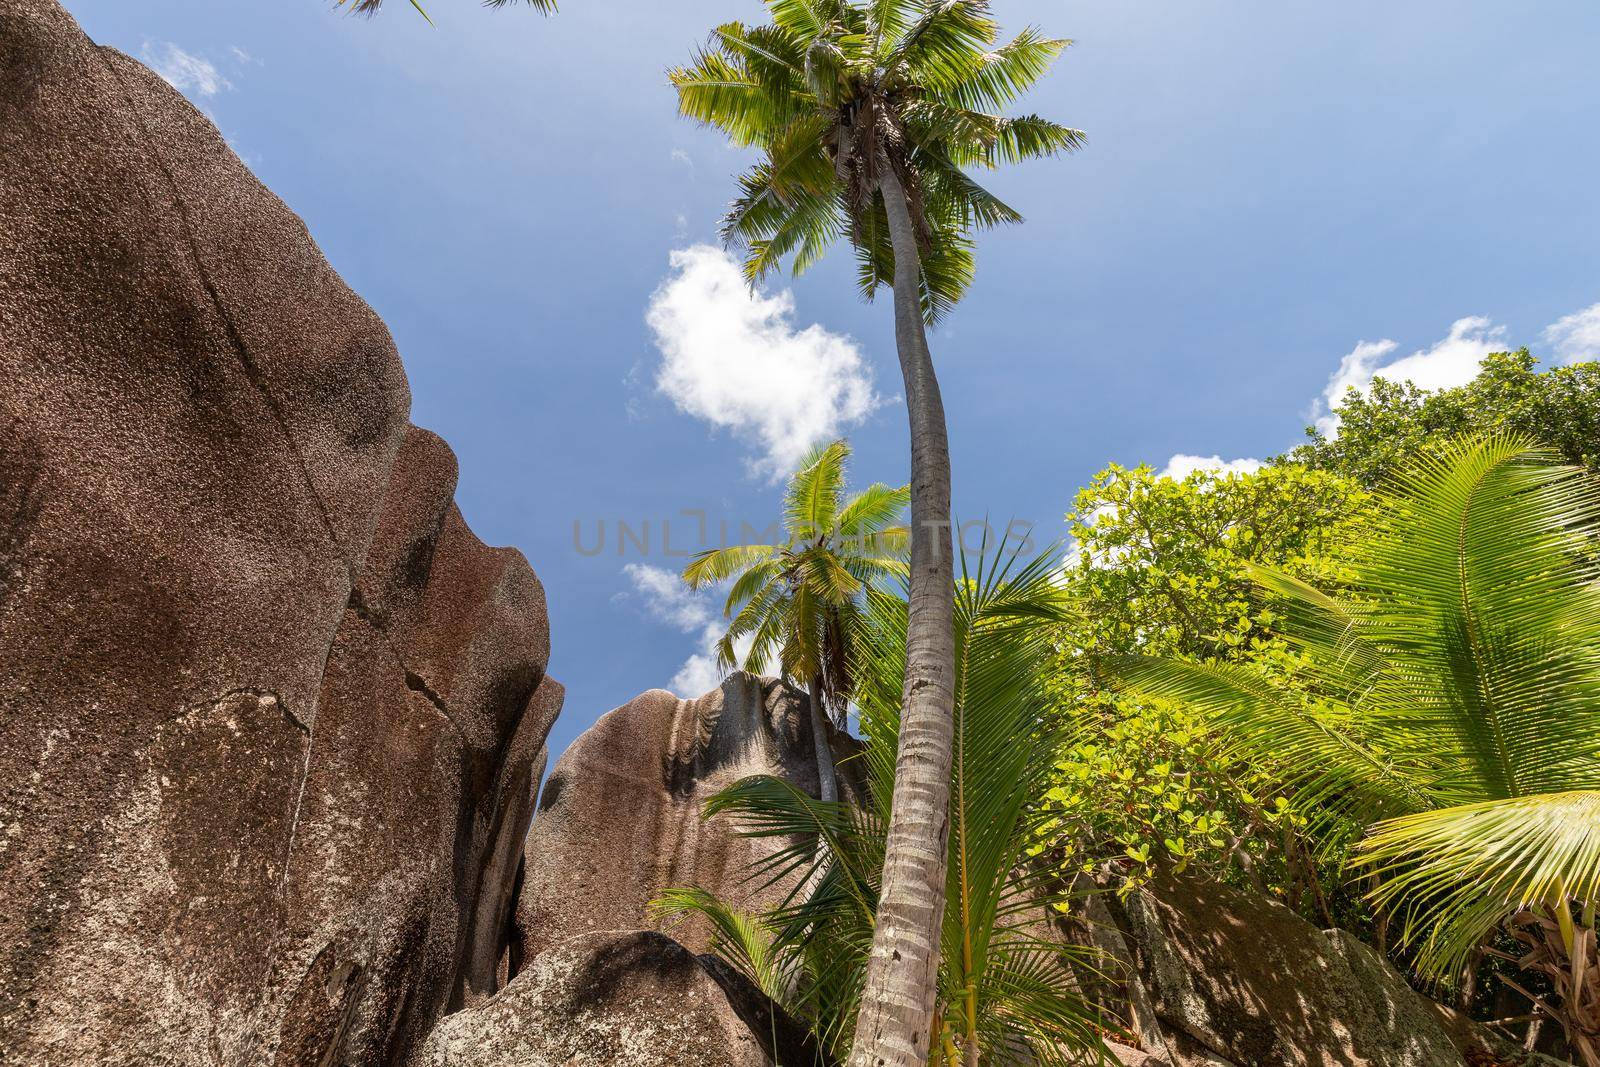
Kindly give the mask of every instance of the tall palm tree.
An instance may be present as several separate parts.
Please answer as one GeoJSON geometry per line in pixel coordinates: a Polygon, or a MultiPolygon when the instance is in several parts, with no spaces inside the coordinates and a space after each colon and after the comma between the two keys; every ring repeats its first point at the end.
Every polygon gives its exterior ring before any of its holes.
{"type": "Polygon", "coordinates": [[[909,659],[904,681],[905,720],[884,875],[884,892],[854,1063],[864,1067],[919,1067],[926,1062],[943,896],[954,675],[950,462],[943,406],[924,327],[960,298],[973,276],[972,230],[1021,220],[1019,214],[972,179],[965,170],[1078,148],[1082,133],[1032,115],[1010,119],[997,115],[1043,75],[1067,43],[1028,28],[1002,46],[985,0],[766,0],[769,25],[723,24],[689,65],[670,71],[683,114],[723,130],[735,144],[760,149],[763,158],[739,181],[739,194],[723,223],[723,237],[748,249],[746,272],[753,283],[788,257],[797,273],[816,262],[828,245],[847,236],[857,253],[859,286],[869,298],[881,284],[893,290],[896,341],[910,422],[912,526],[909,659]]]}
{"type": "Polygon", "coordinates": [[[697,555],[683,571],[683,580],[694,589],[733,578],[724,610],[732,622],[717,646],[719,666],[727,670],[740,665],[739,645],[748,642],[742,666],[757,673],[776,659],[784,676],[807,685],[821,799],[831,802],[839,798],[825,718],[842,724],[851,692],[849,646],[852,620],[869,587],[902,573],[907,532],[901,523],[910,489],[875,483],[848,501],[842,499],[850,447],[842,439],[811,451],[790,480],[783,502],[784,542],[711,548],[697,555]]]}
{"type": "Polygon", "coordinates": [[[1159,660],[1126,660],[1114,665],[1125,682],[1146,695],[1178,700],[1202,709],[1246,751],[1283,768],[1288,784],[1339,818],[1370,827],[1357,848],[1358,863],[1377,874],[1376,903],[1401,915],[1403,935],[1423,973],[1451,981],[1482,954],[1500,955],[1490,936],[1503,929],[1528,949],[1512,961],[1549,979],[1555,1000],[1526,994],[1563,1024],[1572,1050],[1588,1067],[1600,1067],[1600,954],[1595,953],[1596,909],[1600,902],[1600,585],[1594,545],[1600,534],[1600,481],[1515,437],[1494,436],[1457,443],[1407,469],[1384,501],[1386,514],[1350,593],[1334,597],[1272,570],[1256,572],[1262,585],[1282,598],[1283,633],[1308,654],[1313,683],[1330,700],[1325,713],[1308,712],[1239,669],[1159,660]]]}
{"type": "MultiPolygon", "coordinates": [[[[1053,874],[1023,862],[1045,802],[1064,732],[1051,717],[1048,685],[1052,627],[1067,609],[1055,576],[1060,562],[1049,556],[1025,562],[999,551],[963,577],[955,593],[957,675],[947,893],[950,903],[942,918],[930,1063],[945,1067],[974,1067],[981,1063],[1029,1063],[1047,1067],[1101,1059],[1102,1047],[1069,964],[1088,962],[1083,950],[1040,936],[1045,909],[1067,898],[1053,874]]],[[[712,922],[715,951],[811,1028],[828,1051],[839,1056],[851,1048],[873,940],[902,719],[901,682],[907,663],[907,603],[898,596],[876,589],[861,617],[857,694],[865,746],[861,758],[869,786],[863,807],[818,802],[785,780],[762,775],[738,782],[712,799],[707,813],[729,813],[746,834],[775,839],[781,845],[753,874],[798,884],[797,899],[766,914],[750,914],[693,886],[671,890],[655,906],[659,914],[698,914],[712,922]]]]}

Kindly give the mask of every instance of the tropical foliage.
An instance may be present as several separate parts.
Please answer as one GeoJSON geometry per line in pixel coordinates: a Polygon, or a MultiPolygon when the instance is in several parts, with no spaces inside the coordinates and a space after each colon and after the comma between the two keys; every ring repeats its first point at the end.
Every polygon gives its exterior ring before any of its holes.
{"type": "Polygon", "coordinates": [[[691,590],[728,581],[725,615],[732,621],[717,645],[718,666],[760,672],[775,663],[783,676],[808,687],[821,790],[825,800],[838,799],[835,774],[823,717],[829,715],[841,727],[851,692],[851,638],[869,588],[905,574],[904,557],[908,539],[902,520],[910,490],[875,483],[846,501],[844,494],[849,445],[837,440],[808,454],[790,480],[783,500],[783,541],[775,544],[746,544],[708,549],[694,557],[682,573],[691,590]]]}
{"type": "Polygon", "coordinates": [[[1242,759],[1218,739],[1214,726],[1185,705],[1117,691],[1099,669],[1106,657],[1138,653],[1233,664],[1305,702],[1312,698],[1303,683],[1304,657],[1276,634],[1279,620],[1271,601],[1258,596],[1248,568],[1268,563],[1303,578],[1337,583],[1348,574],[1347,554],[1359,540],[1372,506],[1370,497],[1339,476],[1286,463],[1249,472],[1198,470],[1176,480],[1147,468],[1108,467],[1079,494],[1068,520],[1077,544],[1067,572],[1071,590],[1083,610],[1058,629],[1053,689],[1057,705],[1075,724],[1074,739],[1058,763],[1043,840],[1063,867],[1089,866],[1114,856],[1126,888],[1145,880],[1157,863],[1199,864],[1220,877],[1235,878],[1329,919],[1322,867],[1302,840],[1305,819],[1258,760],[1242,759]]]}
{"type": "Polygon", "coordinates": [[[1326,826],[1371,825],[1355,860],[1379,878],[1373,901],[1400,917],[1402,938],[1423,973],[1449,981],[1472,963],[1499,929],[1533,930],[1534,950],[1517,961],[1566,980],[1562,1002],[1547,1005],[1586,1064],[1600,1064],[1600,973],[1593,948],[1595,908],[1600,894],[1600,587],[1585,550],[1600,528],[1600,487],[1589,475],[1519,437],[1499,435],[1439,447],[1407,467],[1392,490],[1383,494],[1362,558],[1345,589],[1327,592],[1280,570],[1255,568],[1256,579],[1279,600],[1280,630],[1305,659],[1307,680],[1326,702],[1307,706],[1240,665],[1128,656],[1111,664],[1129,688],[1145,696],[1180,703],[1204,715],[1241,754],[1262,759],[1298,797],[1326,813],[1326,826]]]}
{"type": "Polygon", "coordinates": [[[761,159],[740,181],[740,192],[723,223],[723,236],[746,249],[746,273],[753,282],[787,259],[797,273],[817,261],[829,244],[847,237],[856,251],[860,289],[870,298],[881,284],[893,288],[896,338],[910,432],[912,530],[908,586],[908,655],[903,680],[903,743],[886,846],[877,926],[852,1062],[860,1067],[921,1067],[927,1058],[943,886],[954,681],[950,457],[943,403],[924,325],[951,309],[973,279],[972,232],[1021,219],[1018,213],[973,179],[967,170],[1070,151],[1083,141],[1080,132],[1034,115],[1001,115],[1050,68],[1066,43],[1029,28],[1004,45],[983,0],[766,0],[770,24],[723,24],[689,64],[670,72],[682,113],[724,131],[735,145],[758,148],[761,159]]]}
{"type": "Polygon", "coordinates": [[[1367,395],[1350,389],[1337,411],[1341,421],[1336,435],[1308,428],[1308,442],[1293,451],[1288,458],[1316,469],[1335,471],[1368,488],[1380,486],[1414,456],[1438,448],[1462,435],[1499,431],[1522,435],[1557,453],[1568,463],[1600,470],[1600,363],[1582,362],[1541,370],[1526,348],[1514,352],[1489,354],[1473,381],[1458,387],[1426,392],[1411,383],[1376,379],[1367,395]]]}
{"type": "MultiPolygon", "coordinates": [[[[950,1065],[1023,1062],[1055,1064],[1098,1060],[1101,1047],[1066,964],[1085,962],[1082,951],[1044,936],[1043,909],[1066,898],[1049,870],[1022,862],[1064,733],[1049,711],[1050,631],[1068,612],[1052,557],[1023,562],[1013,554],[994,553],[961,578],[956,591],[957,691],[947,892],[938,975],[935,1062],[950,1065]]],[[[869,790],[863,806],[821,803],[784,781],[768,777],[747,778],[714,798],[707,812],[731,816],[744,831],[780,843],[763,874],[800,887],[787,906],[753,917],[692,887],[668,893],[658,905],[666,914],[692,912],[708,916],[717,932],[715,950],[811,1026],[835,1055],[850,1049],[872,936],[895,770],[906,647],[907,607],[903,598],[875,590],[861,618],[856,692],[865,747],[859,759],[869,790]]]]}
{"type": "Polygon", "coordinates": [[[882,180],[887,176],[901,188],[915,228],[921,268],[920,302],[930,322],[957,302],[974,277],[972,230],[1021,221],[1020,214],[974,180],[967,171],[1078,148],[1083,133],[1033,115],[1006,117],[1000,114],[1043,76],[1068,42],[1028,27],[1007,44],[997,45],[998,28],[981,0],[874,0],[767,0],[770,25],[750,26],[735,22],[720,26],[690,64],[670,71],[683,114],[723,130],[735,144],[759,148],[763,158],[739,180],[739,194],[721,225],[724,238],[747,249],[746,274],[754,281],[788,260],[796,274],[812,266],[832,243],[847,237],[857,252],[859,287],[869,298],[880,285],[894,285],[894,253],[882,180]]]}

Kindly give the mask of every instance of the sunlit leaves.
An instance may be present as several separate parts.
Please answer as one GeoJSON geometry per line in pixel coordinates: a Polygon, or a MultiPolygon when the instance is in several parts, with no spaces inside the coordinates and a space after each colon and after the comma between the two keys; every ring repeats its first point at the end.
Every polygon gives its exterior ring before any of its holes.
{"type": "Polygon", "coordinates": [[[1600,808],[1593,791],[1600,778],[1600,594],[1589,549],[1600,530],[1600,483],[1514,436],[1469,438],[1430,450],[1401,470],[1384,496],[1347,589],[1331,596],[1285,575],[1257,574],[1281,600],[1282,629],[1308,664],[1307,677],[1336,714],[1299,713],[1228,669],[1146,658],[1119,665],[1125,684],[1140,693],[1189,706],[1268,762],[1280,762],[1286,781],[1324,805],[1341,805],[1362,822],[1379,821],[1361,848],[1362,861],[1385,876],[1375,899],[1402,912],[1419,967],[1436,976],[1452,976],[1492,929],[1535,902],[1566,919],[1569,901],[1593,910],[1600,880],[1600,808]]]}

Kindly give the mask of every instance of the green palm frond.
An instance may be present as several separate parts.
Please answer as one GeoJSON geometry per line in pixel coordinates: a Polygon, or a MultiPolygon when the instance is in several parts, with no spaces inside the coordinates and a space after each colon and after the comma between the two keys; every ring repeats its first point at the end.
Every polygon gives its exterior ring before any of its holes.
{"type": "MultiPolygon", "coordinates": [[[[925,321],[936,324],[952,309],[970,286],[975,273],[974,245],[970,235],[950,227],[936,227],[921,258],[921,280],[919,288],[919,301],[925,321]]],[[[875,203],[864,224],[853,236],[857,263],[858,287],[866,298],[872,299],[879,287],[892,288],[895,261],[881,197],[875,203]]]]}
{"type": "Polygon", "coordinates": [[[900,66],[910,67],[924,78],[936,71],[940,62],[964,62],[970,69],[978,64],[976,57],[985,54],[997,37],[998,25],[988,16],[986,0],[933,0],[923,5],[923,10],[886,57],[885,66],[892,70],[900,66]]]}
{"type": "Polygon", "coordinates": [[[724,50],[740,59],[750,73],[758,80],[765,82],[779,82],[802,74],[804,44],[792,34],[777,26],[748,27],[738,22],[730,22],[711,30],[712,37],[724,50]]]}
{"type": "Polygon", "coordinates": [[[898,576],[903,570],[910,552],[910,527],[900,526],[865,535],[847,536],[842,543],[847,547],[840,555],[844,565],[864,584],[888,577],[898,576]]]}
{"type": "Polygon", "coordinates": [[[1581,906],[1591,917],[1600,901],[1600,790],[1581,790],[1490,801],[1422,812],[1378,824],[1359,846],[1358,863],[1373,868],[1383,877],[1374,899],[1382,906],[1394,907],[1404,917],[1402,939],[1416,946],[1423,968],[1437,974],[1454,974],[1497,925],[1526,908],[1537,907],[1570,923],[1570,907],[1581,906]]]}
{"type": "Polygon", "coordinates": [[[668,888],[650,904],[650,914],[654,919],[671,921],[697,916],[706,920],[712,928],[711,951],[732,964],[742,973],[751,978],[758,989],[775,1003],[786,1009],[792,1007],[789,998],[794,986],[794,976],[784,957],[774,950],[774,933],[764,918],[729,906],[705,890],[696,887],[668,888]]]}
{"type": "Polygon", "coordinates": [[[996,156],[1001,162],[1012,163],[1080,150],[1087,139],[1083,131],[1058,124],[1035,115],[1000,120],[997,129],[997,137],[992,157],[984,161],[992,166],[996,156]]]}
{"type": "Polygon", "coordinates": [[[865,0],[866,30],[868,48],[871,55],[881,57],[888,55],[914,21],[918,4],[913,0],[865,0]]]}
{"type": "MultiPolygon", "coordinates": [[[[1038,937],[1043,910],[1068,898],[1047,870],[1030,867],[1022,857],[1062,739],[1061,725],[1051,720],[1046,689],[1052,630],[1038,621],[1060,620],[1069,609],[1057,578],[1059,563],[1052,554],[1024,562],[1004,545],[962,572],[956,603],[958,662],[948,901],[941,937],[940,1010],[955,1046],[977,1045],[984,1062],[1080,1063],[1100,1056],[1102,1047],[1071,970],[1094,965],[1084,951],[1038,937]]],[[[848,1048],[871,944],[898,741],[900,701],[906,652],[906,602],[886,589],[871,587],[858,621],[857,696],[866,746],[857,760],[869,785],[862,806],[820,802],[783,779],[761,776],[744,779],[713,797],[705,817],[731,819],[738,832],[770,841],[773,849],[749,872],[754,884],[797,886],[780,908],[742,923],[723,905],[689,893],[679,895],[732,939],[724,958],[747,973],[760,966],[793,982],[785,1003],[837,1052],[848,1048]]]]}
{"type": "Polygon", "coordinates": [[[747,569],[736,575],[728,591],[725,607],[725,615],[732,616],[734,607],[747,604],[754,600],[764,605],[760,610],[769,610],[773,607],[782,607],[784,603],[785,562],[783,556],[769,556],[747,565],[747,569]]]}
{"type": "Polygon", "coordinates": [[[1227,755],[1238,760],[1252,758],[1275,768],[1277,777],[1314,812],[1320,807],[1329,815],[1348,816],[1367,822],[1433,806],[1426,783],[1438,774],[1434,759],[1421,752],[1389,757],[1376,753],[1336,723],[1325,720],[1256,673],[1240,666],[1145,657],[1112,657],[1102,665],[1126,690],[1151,699],[1168,701],[1199,711],[1220,730],[1227,755]]]}
{"type": "Polygon", "coordinates": [[[1372,531],[1348,589],[1337,597],[1269,569],[1253,571],[1291,644],[1306,656],[1308,678],[1325,703],[1304,707],[1244,668],[1133,658],[1106,664],[1125,686],[1143,694],[1186,704],[1212,721],[1238,754],[1262,761],[1312,806],[1376,823],[1358,850],[1359,862],[1382,876],[1374,899],[1403,914],[1422,971],[1447,977],[1517,910],[1542,905],[1564,921],[1571,903],[1593,910],[1600,879],[1600,606],[1592,547],[1600,533],[1600,482],[1514,436],[1494,435],[1457,441],[1405,467],[1380,501],[1386,518],[1372,531]]]}
{"type": "Polygon", "coordinates": [[[932,323],[959,301],[973,279],[972,230],[1020,221],[1021,216],[962,172],[962,168],[1011,162],[1074,150],[1082,145],[1082,132],[1031,115],[1011,119],[999,114],[1040,78],[1067,44],[1030,27],[1002,46],[993,46],[999,32],[983,0],[766,0],[772,22],[764,27],[730,23],[717,28],[689,64],[668,71],[683,115],[723,130],[736,145],[760,148],[763,158],[739,182],[739,193],[722,224],[723,239],[744,251],[746,275],[753,283],[787,262],[796,275],[814,265],[834,242],[847,237],[856,248],[859,290],[868,298],[893,278],[893,263],[878,180],[888,166],[900,174],[923,247],[918,302],[932,323]]]}
{"type": "Polygon", "coordinates": [[[681,114],[724,131],[737,145],[747,146],[764,143],[774,130],[786,127],[803,108],[804,99],[794,86],[763,81],[752,71],[721,50],[710,48],[699,52],[688,66],[670,69],[667,77],[677,91],[681,114]]]}
{"type": "Polygon", "coordinates": [[[799,468],[791,479],[783,501],[784,520],[792,537],[807,540],[822,537],[832,532],[841,501],[849,448],[842,440],[816,446],[801,460],[799,468]]]}
{"type": "Polygon", "coordinates": [[[706,550],[698,553],[684,569],[682,577],[692,590],[725,580],[737,574],[769,562],[778,550],[775,546],[754,544],[728,546],[706,550]]]}
{"type": "Polygon", "coordinates": [[[926,187],[930,199],[934,200],[939,213],[957,219],[961,227],[986,229],[1005,224],[1021,223],[1022,216],[951,162],[930,152],[925,168],[926,187]]]}
{"type": "Polygon", "coordinates": [[[840,4],[837,0],[770,0],[767,6],[775,25],[803,39],[813,39],[821,35],[826,27],[835,17],[840,4]]]}
{"type": "Polygon", "coordinates": [[[901,520],[909,504],[910,494],[909,485],[891,487],[884,483],[874,483],[854,496],[839,512],[836,529],[845,537],[858,538],[880,533],[901,520]]]}
{"type": "Polygon", "coordinates": [[[959,106],[976,110],[1000,110],[1012,104],[1047,73],[1053,63],[1070,44],[1070,40],[1047,38],[1038,28],[1028,27],[1000,48],[980,53],[945,51],[931,58],[927,66],[930,87],[939,99],[959,106]]]}

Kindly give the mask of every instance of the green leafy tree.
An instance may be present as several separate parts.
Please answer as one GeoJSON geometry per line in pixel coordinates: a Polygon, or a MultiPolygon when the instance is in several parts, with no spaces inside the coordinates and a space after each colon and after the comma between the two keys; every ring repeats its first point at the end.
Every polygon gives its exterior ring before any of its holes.
{"type": "Polygon", "coordinates": [[[1600,363],[1582,362],[1541,371],[1526,348],[1513,352],[1487,355],[1479,375],[1464,386],[1429,392],[1407,382],[1395,383],[1379,377],[1367,396],[1350,389],[1338,410],[1342,424],[1332,438],[1311,427],[1307,431],[1310,440],[1286,457],[1313,468],[1337,472],[1373,489],[1419,454],[1439,450],[1458,436],[1499,430],[1524,436],[1559,454],[1567,462],[1600,472],[1600,363]]]}
{"type": "Polygon", "coordinates": [[[1082,611],[1060,629],[1052,682],[1056,705],[1077,722],[1073,741],[1060,756],[1039,846],[1062,870],[1093,869],[1113,858],[1127,888],[1147,879],[1157,863],[1198,864],[1219,877],[1238,879],[1330,921],[1324,866],[1302,840],[1305,817],[1256,761],[1237,758],[1205,719],[1182,705],[1116,692],[1096,666],[1104,657],[1140,653],[1235,663],[1306,701],[1299,655],[1276,634],[1277,616],[1253,586],[1248,567],[1264,562],[1313,581],[1338,581],[1349,572],[1344,558],[1359,540],[1372,505],[1370,496],[1335,474],[1284,463],[1248,473],[1199,470],[1182,479],[1164,478],[1148,467],[1107,467],[1080,493],[1068,518],[1076,545],[1066,575],[1082,611]]]}
{"type": "Polygon", "coordinates": [[[1370,828],[1356,859],[1381,879],[1373,900],[1402,919],[1402,937],[1423,973],[1452,980],[1484,953],[1495,931],[1509,931],[1529,948],[1515,963],[1545,976],[1556,991],[1552,1000],[1534,996],[1564,1027],[1571,1049],[1589,1067],[1600,1065],[1600,962],[1595,950],[1595,910],[1600,898],[1600,583],[1585,544],[1600,531],[1600,481],[1518,437],[1496,434],[1434,449],[1404,469],[1395,491],[1381,497],[1380,517],[1347,589],[1329,593],[1278,570],[1257,569],[1257,580],[1280,600],[1281,630],[1304,655],[1312,681],[1329,704],[1309,709],[1238,665],[1131,656],[1113,664],[1131,690],[1194,708],[1283,778],[1285,786],[1370,828]]]}
{"type": "Polygon", "coordinates": [[[1078,496],[1067,518],[1076,547],[1069,570],[1075,594],[1087,602],[1087,630],[1077,635],[1076,646],[1095,655],[1139,651],[1183,654],[1205,658],[1236,658],[1257,649],[1271,633],[1271,614],[1264,620],[1247,565],[1265,562],[1312,581],[1336,581],[1346,569],[1340,560],[1358,540],[1372,498],[1343,476],[1284,463],[1248,473],[1199,470],[1180,480],[1160,476],[1147,466],[1129,469],[1113,465],[1100,472],[1078,496]]]}
{"type": "Polygon", "coordinates": [[[924,327],[960,298],[973,277],[972,231],[1021,219],[1018,213],[976,182],[967,171],[1077,148],[1082,133],[1032,115],[1013,118],[998,115],[1044,74],[1066,44],[1029,28],[1003,46],[983,0],[767,0],[769,25],[721,25],[689,65],[670,71],[683,114],[723,130],[736,145],[758,148],[762,158],[739,182],[740,193],[723,223],[724,238],[747,248],[746,271],[753,282],[788,258],[797,272],[816,262],[830,244],[847,237],[856,251],[860,287],[870,297],[881,284],[893,290],[896,344],[901,366],[911,435],[910,655],[904,681],[905,721],[878,928],[853,1063],[860,1067],[922,1067],[927,1060],[943,888],[954,677],[950,464],[943,405],[924,327]]]}
{"type": "MultiPolygon", "coordinates": [[[[1069,966],[1088,962],[1085,951],[1041,935],[1043,910],[1065,897],[1053,873],[1022,862],[1063,735],[1050,711],[1047,682],[1051,627],[1068,612],[1050,556],[1024,563],[997,553],[961,579],[956,592],[957,675],[946,890],[949,904],[942,916],[930,1063],[958,1067],[989,1063],[1065,1064],[1100,1059],[1103,1049],[1069,966]]],[[[762,776],[745,779],[713,798],[706,814],[728,814],[745,833],[775,840],[779,846],[759,874],[801,886],[791,903],[765,915],[750,915],[693,887],[667,893],[657,907],[668,914],[697,913],[712,920],[715,950],[811,1027],[830,1051],[841,1056],[852,1047],[879,912],[881,879],[902,722],[901,693],[908,649],[906,601],[880,590],[872,594],[862,620],[857,696],[865,745],[861,757],[869,787],[864,807],[818,802],[783,779],[762,776]]]]}
{"type": "Polygon", "coordinates": [[[901,523],[910,490],[875,483],[846,502],[843,495],[850,447],[841,440],[813,450],[790,480],[783,502],[784,542],[711,548],[697,555],[683,571],[683,580],[693,589],[731,580],[724,612],[732,623],[717,645],[719,666],[759,672],[775,661],[784,677],[807,686],[820,789],[823,800],[839,799],[835,770],[824,719],[830,716],[842,726],[852,687],[850,677],[852,623],[869,587],[903,573],[907,531],[901,523]],[[748,640],[741,665],[738,646],[748,640]]]}

